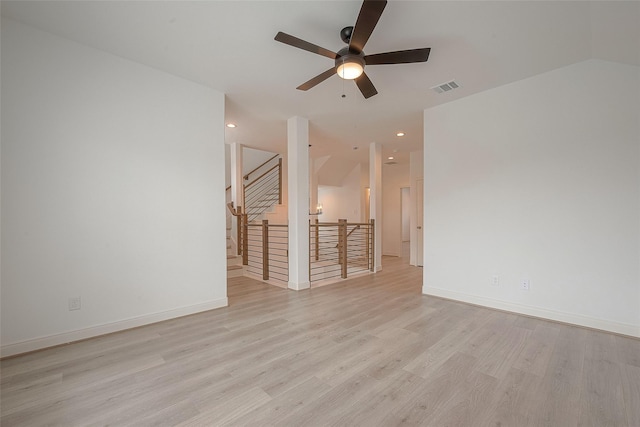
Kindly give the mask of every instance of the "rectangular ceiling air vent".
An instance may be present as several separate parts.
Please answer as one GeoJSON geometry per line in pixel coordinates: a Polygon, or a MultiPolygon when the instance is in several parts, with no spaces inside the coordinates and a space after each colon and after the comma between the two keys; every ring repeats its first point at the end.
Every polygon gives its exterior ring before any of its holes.
{"type": "Polygon", "coordinates": [[[454,81],[453,80],[451,81],[443,84],[437,85],[431,88],[434,91],[439,94],[453,90],[460,87],[460,85],[454,81]]]}

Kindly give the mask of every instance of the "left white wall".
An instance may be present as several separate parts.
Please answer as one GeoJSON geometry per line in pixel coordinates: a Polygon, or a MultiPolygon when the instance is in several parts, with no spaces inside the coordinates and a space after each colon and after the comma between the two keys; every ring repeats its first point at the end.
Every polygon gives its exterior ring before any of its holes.
{"type": "Polygon", "coordinates": [[[224,94],[159,71],[28,27],[3,18],[1,40],[2,184],[1,243],[1,343],[4,356],[227,305],[226,282],[224,180],[224,94]],[[68,298],[81,296],[81,310],[68,311],[68,298]]]}

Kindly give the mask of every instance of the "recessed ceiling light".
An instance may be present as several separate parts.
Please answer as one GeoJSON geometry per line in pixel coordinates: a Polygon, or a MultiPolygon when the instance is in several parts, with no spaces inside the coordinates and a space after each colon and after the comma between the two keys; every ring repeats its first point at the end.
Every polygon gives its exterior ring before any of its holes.
{"type": "Polygon", "coordinates": [[[229,128],[234,128],[237,126],[233,123],[228,123],[225,125],[229,128]]]}
{"type": "Polygon", "coordinates": [[[388,160],[392,160],[395,158],[393,156],[389,156],[388,159],[388,160]]]}
{"type": "Polygon", "coordinates": [[[405,136],[405,133],[403,132],[398,132],[396,135],[399,137],[405,136]]]}

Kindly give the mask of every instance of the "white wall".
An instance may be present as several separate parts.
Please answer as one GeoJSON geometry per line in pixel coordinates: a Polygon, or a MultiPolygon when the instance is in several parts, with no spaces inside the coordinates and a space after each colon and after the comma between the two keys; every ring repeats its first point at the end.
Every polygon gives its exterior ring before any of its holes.
{"type": "Polygon", "coordinates": [[[323,204],[323,213],[319,217],[319,222],[335,222],[339,219],[346,219],[350,222],[361,222],[363,213],[361,200],[364,196],[364,189],[362,185],[363,164],[357,164],[346,176],[342,182],[342,186],[318,186],[318,203],[323,204]]]}
{"type": "Polygon", "coordinates": [[[370,222],[370,200],[369,166],[368,164],[361,164],[360,167],[360,222],[370,222]]]}
{"type": "Polygon", "coordinates": [[[425,268],[424,293],[441,296],[633,335],[640,336],[640,71],[638,67],[596,60],[590,60],[433,108],[425,111],[425,268]],[[521,279],[530,279],[530,291],[519,290],[521,279]],[[499,286],[492,286],[492,275],[499,275],[499,286]]]}
{"type": "MultiPolygon", "coordinates": [[[[243,146],[242,161],[242,175],[246,174],[259,166],[274,156],[276,153],[255,149],[243,146]]],[[[225,188],[231,185],[230,172],[231,166],[230,143],[225,143],[225,188]]]]}
{"type": "Polygon", "coordinates": [[[224,96],[220,92],[4,19],[2,23],[2,136],[2,239],[1,308],[3,356],[226,305],[225,209],[224,202],[224,96]],[[68,311],[68,297],[81,297],[82,310],[68,311]]]}
{"type": "Polygon", "coordinates": [[[402,187],[408,187],[410,183],[409,169],[405,166],[401,165],[387,165],[383,164],[383,178],[382,183],[383,193],[382,254],[392,256],[402,256],[402,187]]]}
{"type": "Polygon", "coordinates": [[[410,238],[410,187],[404,187],[401,189],[402,193],[402,197],[401,201],[402,207],[402,242],[408,242],[410,238]]]}
{"type": "Polygon", "coordinates": [[[243,175],[255,169],[262,164],[276,155],[277,153],[270,152],[262,150],[255,149],[247,147],[243,147],[243,175]]]}
{"type": "Polygon", "coordinates": [[[423,150],[410,152],[410,189],[411,193],[410,202],[410,265],[423,265],[422,259],[418,259],[418,254],[417,245],[419,240],[417,227],[418,226],[417,215],[418,210],[416,205],[417,193],[417,182],[419,179],[423,179],[424,171],[424,154],[423,150]]]}

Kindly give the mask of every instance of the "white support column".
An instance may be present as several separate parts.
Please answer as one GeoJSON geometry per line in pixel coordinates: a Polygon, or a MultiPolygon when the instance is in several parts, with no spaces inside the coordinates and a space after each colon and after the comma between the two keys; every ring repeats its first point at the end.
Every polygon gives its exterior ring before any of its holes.
{"type": "Polygon", "coordinates": [[[319,202],[318,197],[318,179],[317,174],[315,170],[315,163],[313,159],[310,159],[309,164],[310,188],[310,204],[309,208],[311,212],[315,213],[319,202]]]}
{"type": "Polygon", "coordinates": [[[242,145],[238,143],[232,143],[230,146],[230,173],[231,195],[231,199],[236,207],[243,204],[243,188],[242,165],[243,161],[242,156],[242,145]]]}
{"type": "Polygon", "coordinates": [[[288,120],[288,219],[289,278],[288,287],[295,291],[310,288],[309,275],[309,151],[308,146],[309,142],[308,119],[299,117],[293,117],[288,120]]]}
{"type": "Polygon", "coordinates": [[[378,143],[370,143],[370,150],[369,170],[370,176],[370,217],[375,220],[374,240],[375,244],[375,257],[374,264],[376,272],[382,270],[382,146],[378,143]]]}
{"type": "MultiPolygon", "coordinates": [[[[242,170],[243,164],[242,151],[243,149],[241,144],[237,143],[230,143],[230,174],[231,196],[231,200],[235,208],[241,206],[244,214],[245,205],[243,207],[243,181],[242,170]]],[[[237,234],[237,221],[232,217],[231,226],[231,237],[237,246],[242,242],[235,242],[237,234]]]]}

